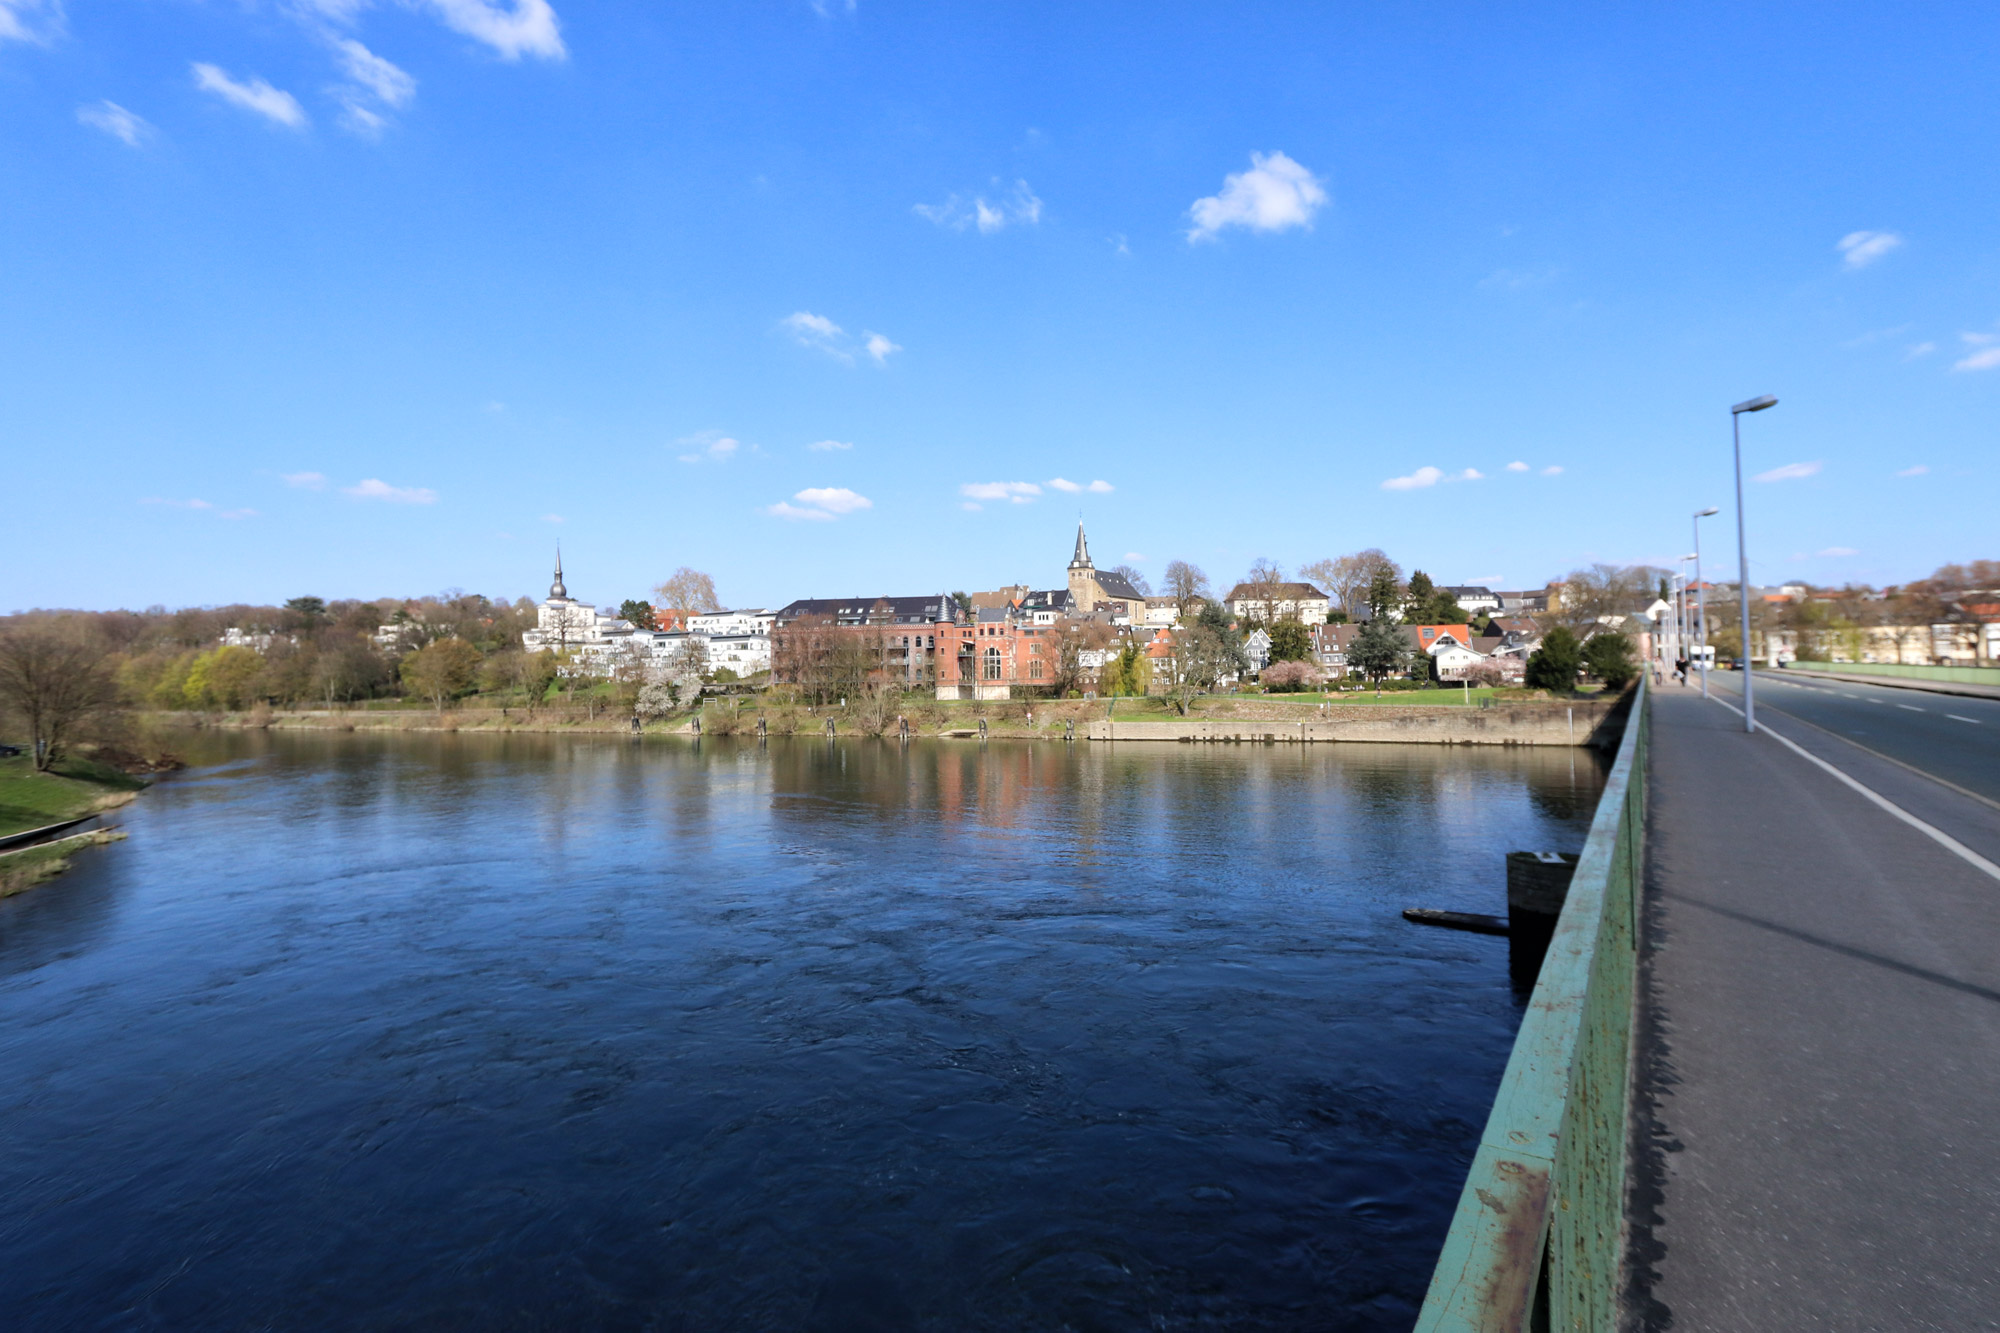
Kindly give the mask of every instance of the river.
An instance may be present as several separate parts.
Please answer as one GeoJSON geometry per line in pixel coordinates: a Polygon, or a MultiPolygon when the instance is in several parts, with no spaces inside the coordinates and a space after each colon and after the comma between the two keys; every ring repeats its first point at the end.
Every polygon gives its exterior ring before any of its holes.
{"type": "Polygon", "coordinates": [[[840,1330],[1406,1329],[1411,1323],[1520,1014],[1503,941],[1408,925],[1406,905],[1503,912],[1506,851],[1580,849],[1603,773],[1588,751],[1417,747],[927,742],[204,732],[174,742],[192,763],[119,814],[130,840],[84,853],[70,874],[0,905],[0,1324],[8,1328],[840,1330]]]}

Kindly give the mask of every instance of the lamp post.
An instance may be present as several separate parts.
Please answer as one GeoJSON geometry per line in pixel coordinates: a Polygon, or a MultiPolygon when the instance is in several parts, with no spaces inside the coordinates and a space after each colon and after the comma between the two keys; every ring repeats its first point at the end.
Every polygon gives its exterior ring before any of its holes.
{"type": "MultiPolygon", "coordinates": [[[[1677,660],[1686,661],[1691,667],[1693,655],[1689,649],[1689,643],[1693,630],[1692,606],[1689,598],[1691,583],[1687,565],[1696,559],[1695,554],[1680,556],[1676,578],[1679,585],[1679,593],[1677,603],[1677,631],[1676,654],[1677,660]]],[[[1688,684],[1688,678],[1684,676],[1682,685],[1688,684]]]]}
{"type": "Polygon", "coordinates": [[[1735,467],[1735,480],[1738,511],[1740,625],[1741,640],[1740,658],[1743,675],[1743,711],[1746,733],[1754,733],[1753,671],[1750,648],[1750,613],[1740,440],[1740,416],[1747,412],[1759,412],[1775,406],[1778,400],[1773,395],[1763,395],[1734,405],[1731,409],[1735,467]]]}
{"type": "Polygon", "coordinates": [[[1705,616],[1705,596],[1701,568],[1699,532],[1699,519],[1718,514],[1718,509],[1711,506],[1695,513],[1693,517],[1695,572],[1697,607],[1695,635],[1700,664],[1702,698],[1708,698],[1708,677],[1707,628],[1705,616]]]}

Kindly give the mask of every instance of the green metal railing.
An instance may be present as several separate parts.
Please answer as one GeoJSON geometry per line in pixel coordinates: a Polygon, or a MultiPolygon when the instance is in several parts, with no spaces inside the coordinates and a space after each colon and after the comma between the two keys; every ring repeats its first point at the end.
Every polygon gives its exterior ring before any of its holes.
{"type": "Polygon", "coordinates": [[[1635,975],[1636,893],[1642,871],[1648,695],[1642,678],[1622,739],[1417,1323],[1419,1333],[1522,1333],[1541,1328],[1609,1333],[1616,1328],[1624,1236],[1627,1123],[1635,975]]]}
{"type": "Polygon", "coordinates": [[[1824,662],[1795,661],[1786,665],[1784,671],[1818,671],[1857,675],[1896,677],[1926,681],[1984,685],[2000,687],[2000,667],[1965,667],[1907,664],[1824,662]]]}

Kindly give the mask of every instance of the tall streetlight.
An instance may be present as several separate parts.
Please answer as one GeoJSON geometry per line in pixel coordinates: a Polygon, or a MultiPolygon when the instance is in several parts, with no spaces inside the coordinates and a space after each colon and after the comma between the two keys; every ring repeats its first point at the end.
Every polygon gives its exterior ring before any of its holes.
{"type": "Polygon", "coordinates": [[[1746,733],[1754,733],[1753,669],[1751,660],[1750,614],[1740,441],[1740,416],[1747,412],[1759,412],[1775,406],[1778,401],[1774,395],[1764,395],[1736,404],[1731,408],[1735,463],[1735,480],[1738,509],[1740,627],[1741,639],[1740,658],[1743,675],[1743,711],[1746,733]]]}
{"type": "MultiPolygon", "coordinates": [[[[1677,660],[1684,660],[1692,664],[1693,655],[1688,646],[1692,633],[1692,607],[1688,595],[1691,588],[1691,581],[1686,566],[1697,558],[1693,553],[1679,557],[1676,579],[1679,585],[1677,600],[1677,660]]],[[[1688,682],[1684,677],[1683,686],[1688,682]]]]}
{"type": "Polygon", "coordinates": [[[1695,573],[1697,600],[1697,614],[1695,634],[1700,666],[1702,698],[1708,698],[1707,626],[1705,616],[1705,592],[1701,570],[1699,528],[1699,519],[1715,515],[1720,511],[1715,507],[1708,507],[1693,514],[1695,573]]]}

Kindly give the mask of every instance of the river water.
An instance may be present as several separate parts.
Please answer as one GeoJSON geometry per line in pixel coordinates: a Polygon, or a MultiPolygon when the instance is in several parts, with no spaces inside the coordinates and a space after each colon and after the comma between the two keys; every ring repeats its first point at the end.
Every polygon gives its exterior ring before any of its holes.
{"type": "Polygon", "coordinates": [[[180,745],[193,764],[120,815],[130,841],[85,853],[70,874],[0,906],[0,1325],[12,1329],[405,1329],[904,1330],[1406,1329],[1413,1318],[1520,1014],[1502,940],[1410,926],[1397,913],[1414,904],[1503,912],[1506,851],[1579,849],[1603,776],[1587,752],[1416,747],[771,741],[204,732],[180,745]]]}

